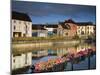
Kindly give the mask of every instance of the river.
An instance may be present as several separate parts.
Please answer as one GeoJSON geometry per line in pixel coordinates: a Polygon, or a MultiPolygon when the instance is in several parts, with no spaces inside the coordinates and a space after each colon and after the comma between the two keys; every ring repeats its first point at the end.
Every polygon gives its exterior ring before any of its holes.
{"type": "MultiPolygon", "coordinates": [[[[96,50],[95,44],[91,44],[83,43],[82,44],[74,45],[59,47],[59,44],[57,48],[57,45],[56,48],[51,47],[49,48],[50,47],[46,48],[42,48],[44,47],[37,49],[39,50],[36,49],[35,51],[35,49],[32,51],[28,53],[31,53],[31,55],[27,57],[29,58],[27,61],[30,59],[30,65],[29,66],[37,64],[35,63],[43,62],[47,62],[48,60],[60,58],[65,55],[70,54],[77,54],[77,52],[83,51],[88,48],[91,49],[93,49],[95,52],[96,50]]],[[[64,71],[71,71],[80,70],[84,70],[95,69],[96,67],[96,54],[91,55],[93,56],[88,56],[81,60],[76,63],[71,61],[66,62],[65,66],[63,70],[64,71]]],[[[12,72],[14,73],[18,73],[16,74],[23,73],[21,74],[25,73],[29,73],[28,74],[32,73],[31,68],[29,67],[25,70],[20,71],[22,72],[16,71],[18,72],[12,72]]],[[[19,62],[16,63],[20,63],[21,63],[19,59],[19,62]]],[[[14,65],[13,61],[12,64],[14,65]]],[[[20,65],[22,64],[18,64],[20,65]]],[[[16,70],[15,68],[14,70],[16,70]]],[[[53,72],[55,72],[54,70],[53,72]]]]}

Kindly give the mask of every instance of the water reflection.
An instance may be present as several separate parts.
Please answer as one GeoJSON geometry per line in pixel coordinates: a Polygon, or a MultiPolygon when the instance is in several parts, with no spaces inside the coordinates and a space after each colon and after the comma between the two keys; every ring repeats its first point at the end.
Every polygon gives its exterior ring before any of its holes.
{"type": "MultiPolygon", "coordinates": [[[[34,49],[32,52],[28,52],[31,53],[29,57],[28,55],[28,57],[23,54],[23,58],[22,60],[21,56],[13,56],[12,61],[13,59],[12,63],[13,63],[12,67],[14,67],[15,70],[17,68],[15,67],[14,66],[15,65],[19,65],[19,64],[15,64],[15,61],[13,60],[16,60],[16,63],[20,63],[20,69],[21,68],[22,68],[21,63],[25,66],[29,66],[29,67],[29,68],[28,68],[22,72],[22,69],[21,71],[20,73],[26,73],[41,72],[51,72],[60,71],[79,70],[94,69],[96,68],[96,63],[95,46],[94,44],[85,44],[87,43],[83,44],[75,45],[73,47],[73,45],[68,47],[68,46],[59,47],[59,45],[57,48],[57,45],[55,49],[55,47],[45,48],[34,49]],[[41,64],[45,64],[45,65],[47,64],[49,68],[45,69],[47,68],[43,66],[41,71],[34,71],[31,69],[30,66],[35,65],[37,65],[37,64],[41,65],[41,64]],[[88,49],[89,52],[89,50],[90,48],[90,52],[92,49],[93,53],[91,54],[87,54],[85,53],[89,53],[85,51],[88,49]],[[24,61],[23,64],[21,60],[26,61],[29,63],[31,64],[26,65],[24,61]],[[84,52],[84,56],[81,56],[82,52],[84,52]],[[58,64],[57,64],[58,62],[63,62],[58,64]],[[61,69],[56,69],[59,68],[60,68],[61,66],[61,69]],[[81,58],[78,57],[80,56],[81,58]],[[60,61],[55,61],[58,60],[60,61]],[[78,54],[79,53],[81,54],[78,54]]],[[[36,66],[35,67],[36,69],[36,66]]]]}

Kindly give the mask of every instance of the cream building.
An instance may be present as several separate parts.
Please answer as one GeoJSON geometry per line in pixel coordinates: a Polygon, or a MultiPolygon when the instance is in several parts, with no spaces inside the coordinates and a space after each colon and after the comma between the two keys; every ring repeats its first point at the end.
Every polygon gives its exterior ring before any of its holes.
{"type": "Polygon", "coordinates": [[[77,28],[77,35],[82,36],[84,36],[86,33],[86,26],[82,25],[84,26],[79,25],[81,26],[78,25],[77,28]]]}
{"type": "Polygon", "coordinates": [[[95,29],[94,31],[95,26],[96,25],[94,25],[90,22],[84,22],[82,23],[77,23],[77,35],[82,36],[88,36],[94,34],[95,34],[95,29]]]}
{"type": "Polygon", "coordinates": [[[19,54],[15,55],[12,55],[12,70],[16,69],[21,68],[32,65],[32,53],[30,52],[28,53],[19,54]]]}
{"type": "Polygon", "coordinates": [[[86,28],[86,33],[87,35],[91,35],[95,33],[95,29],[94,31],[95,26],[93,25],[87,25],[86,28]]]}
{"type": "Polygon", "coordinates": [[[12,28],[11,33],[12,31],[12,37],[31,37],[32,35],[32,22],[30,18],[27,14],[16,12],[12,12],[12,28]]]}

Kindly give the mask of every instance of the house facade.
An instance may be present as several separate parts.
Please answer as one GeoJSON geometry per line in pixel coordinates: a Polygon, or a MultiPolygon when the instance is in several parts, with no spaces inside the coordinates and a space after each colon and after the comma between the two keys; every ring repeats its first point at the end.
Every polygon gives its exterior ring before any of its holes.
{"type": "Polygon", "coordinates": [[[77,24],[71,19],[67,19],[69,20],[65,20],[65,26],[66,24],[68,28],[68,32],[67,36],[70,37],[74,37],[77,33],[77,24]]]}
{"type": "Polygon", "coordinates": [[[41,37],[45,37],[54,35],[59,36],[71,38],[75,37],[77,35],[80,37],[86,36],[85,37],[87,36],[96,34],[95,28],[96,29],[95,25],[94,25],[90,22],[75,22],[71,19],[67,19],[69,20],[65,20],[64,22],[60,22],[57,24],[45,24],[31,25],[36,27],[35,30],[33,26],[33,31],[37,31],[35,32],[34,33],[38,32],[37,33],[39,34],[36,36],[41,37]]]}
{"type": "Polygon", "coordinates": [[[26,14],[13,11],[12,14],[12,28],[11,33],[12,31],[12,37],[32,37],[32,22],[29,16],[26,14]]]}
{"type": "Polygon", "coordinates": [[[32,53],[30,52],[26,53],[25,53],[14,55],[12,55],[12,70],[19,69],[17,68],[22,68],[32,65],[32,53]]]}
{"type": "Polygon", "coordinates": [[[91,25],[87,25],[86,28],[86,34],[89,35],[95,34],[95,27],[92,23],[91,25]]]}
{"type": "Polygon", "coordinates": [[[96,26],[92,24],[94,23],[90,22],[78,22],[78,23],[73,21],[72,19],[68,19],[68,20],[63,21],[65,22],[59,22],[57,30],[57,35],[71,37],[75,37],[73,36],[78,35],[80,37],[84,36],[87,37],[85,36],[95,35],[96,33],[96,26]]]}
{"type": "Polygon", "coordinates": [[[78,24],[77,29],[77,35],[80,36],[85,36],[86,34],[86,26],[82,25],[84,26],[79,26],[78,24]]]}
{"type": "Polygon", "coordinates": [[[66,36],[66,35],[68,32],[67,27],[63,22],[59,22],[57,30],[57,35],[60,36],[66,36]]]}
{"type": "Polygon", "coordinates": [[[74,22],[74,21],[70,19],[68,20],[63,21],[65,22],[60,22],[58,26],[58,27],[57,31],[58,29],[57,34],[60,35],[70,37],[72,37],[76,35],[77,30],[77,26],[74,22]]]}
{"type": "Polygon", "coordinates": [[[79,37],[84,36],[94,35],[95,33],[95,25],[94,25],[90,22],[84,22],[80,23],[77,23],[77,34],[79,37]]]}

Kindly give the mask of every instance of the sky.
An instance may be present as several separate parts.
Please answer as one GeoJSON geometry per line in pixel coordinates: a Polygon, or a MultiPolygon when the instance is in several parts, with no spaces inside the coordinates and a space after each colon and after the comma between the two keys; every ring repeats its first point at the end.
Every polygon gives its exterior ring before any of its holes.
{"type": "Polygon", "coordinates": [[[74,20],[76,22],[94,22],[92,23],[96,24],[96,6],[81,5],[65,4],[50,3],[36,2],[20,1],[15,1],[13,0],[12,3],[12,11],[22,12],[23,13],[27,13],[30,17],[31,19],[33,24],[44,24],[48,23],[52,24],[56,23],[55,24],[59,22],[59,21],[62,22],[65,20],[70,19],[74,20]]]}

